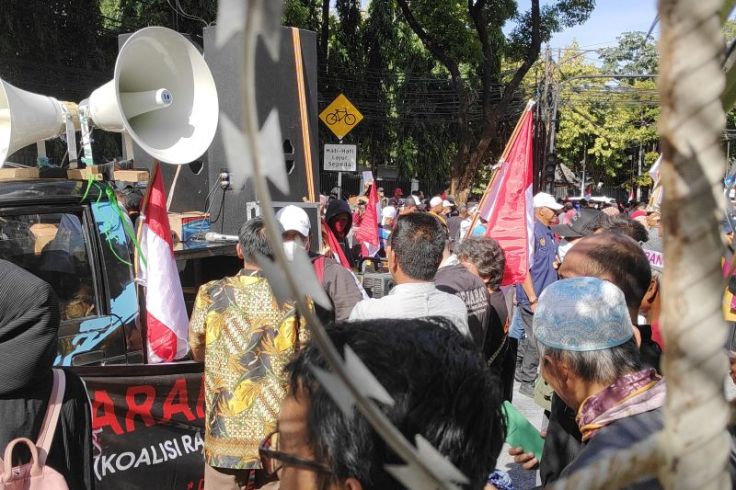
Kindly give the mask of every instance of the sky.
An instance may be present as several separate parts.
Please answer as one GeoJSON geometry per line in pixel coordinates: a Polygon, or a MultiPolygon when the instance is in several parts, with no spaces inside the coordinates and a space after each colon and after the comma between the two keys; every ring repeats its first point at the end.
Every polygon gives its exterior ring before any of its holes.
{"type": "MultiPolygon", "coordinates": [[[[577,40],[582,49],[593,49],[610,46],[615,43],[616,39],[621,33],[631,31],[641,31],[648,32],[656,16],[656,0],[597,0],[595,9],[586,23],[576,26],[554,35],[550,43],[551,48],[563,48],[569,45],[573,40],[577,40]]],[[[520,11],[528,10],[531,0],[518,0],[520,11]]],[[[365,9],[372,0],[361,0],[365,9]]],[[[553,2],[550,0],[541,0],[542,5],[553,2]]],[[[658,30],[654,29],[654,36],[658,35],[658,30]]]]}
{"type": "MultiPolygon", "coordinates": [[[[624,32],[631,31],[641,31],[648,32],[656,16],[656,0],[597,0],[595,9],[586,23],[568,29],[562,32],[555,34],[550,42],[551,48],[563,48],[569,45],[573,40],[577,40],[582,49],[593,49],[610,46],[615,43],[617,36],[624,32]]],[[[519,0],[520,8],[528,8],[529,0],[519,0]]],[[[658,29],[655,29],[653,35],[655,39],[658,34],[658,29]]]]}

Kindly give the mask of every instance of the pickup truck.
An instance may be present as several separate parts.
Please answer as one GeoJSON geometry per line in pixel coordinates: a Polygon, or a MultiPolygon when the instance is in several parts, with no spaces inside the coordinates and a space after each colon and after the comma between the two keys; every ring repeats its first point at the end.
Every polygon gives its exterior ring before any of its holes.
{"type": "MultiPolygon", "coordinates": [[[[87,182],[62,179],[0,181],[0,258],[13,262],[49,282],[59,297],[61,316],[58,350],[55,364],[76,371],[85,381],[93,410],[94,468],[97,488],[109,489],[120,488],[197,489],[203,486],[203,433],[204,402],[201,364],[189,361],[160,365],[147,365],[145,352],[144,297],[135,281],[131,244],[124,231],[122,219],[99,186],[90,186],[87,182]]],[[[240,267],[233,244],[178,243],[175,252],[187,305],[190,310],[198,287],[207,281],[235,273],[240,267]]]]}

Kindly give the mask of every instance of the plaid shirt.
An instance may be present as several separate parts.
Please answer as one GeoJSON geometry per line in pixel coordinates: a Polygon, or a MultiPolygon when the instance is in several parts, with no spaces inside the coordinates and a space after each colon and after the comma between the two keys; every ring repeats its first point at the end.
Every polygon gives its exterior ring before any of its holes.
{"type": "Polygon", "coordinates": [[[199,290],[190,324],[190,346],[199,360],[204,354],[206,415],[205,426],[205,459],[210,466],[234,469],[261,469],[258,447],[263,438],[274,430],[281,403],[286,394],[287,382],[282,370],[305,340],[306,330],[292,304],[279,305],[273,295],[266,279],[256,272],[242,270],[238,275],[204,284],[199,290]]]}

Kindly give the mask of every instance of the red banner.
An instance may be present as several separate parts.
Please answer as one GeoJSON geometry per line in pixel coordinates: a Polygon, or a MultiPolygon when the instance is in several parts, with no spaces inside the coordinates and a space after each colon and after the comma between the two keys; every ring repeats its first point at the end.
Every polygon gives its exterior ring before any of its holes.
{"type": "Polygon", "coordinates": [[[506,265],[502,285],[522,283],[529,269],[531,250],[530,246],[533,235],[533,120],[532,103],[530,103],[522,115],[509,143],[497,175],[489,189],[489,193],[483,200],[484,205],[480,211],[481,215],[487,222],[486,234],[498,241],[505,253],[506,265]]]}

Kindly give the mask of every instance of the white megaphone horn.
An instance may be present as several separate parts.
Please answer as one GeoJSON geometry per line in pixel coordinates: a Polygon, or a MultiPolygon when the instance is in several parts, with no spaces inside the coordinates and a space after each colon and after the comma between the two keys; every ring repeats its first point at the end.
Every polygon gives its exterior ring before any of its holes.
{"type": "Polygon", "coordinates": [[[117,57],[113,79],[93,92],[87,100],[80,102],[80,112],[86,113],[97,128],[107,131],[127,133],[148,154],[161,161],[174,164],[184,164],[196,160],[208,149],[215,135],[219,112],[218,100],[214,79],[203,57],[192,43],[179,33],[165,27],[149,27],[137,31],[126,40],[117,57]]]}
{"type": "Polygon", "coordinates": [[[22,90],[0,79],[0,167],[2,167],[7,157],[29,144],[57,137],[64,134],[67,116],[76,117],[76,104],[68,102],[62,102],[54,98],[22,90]]]}

